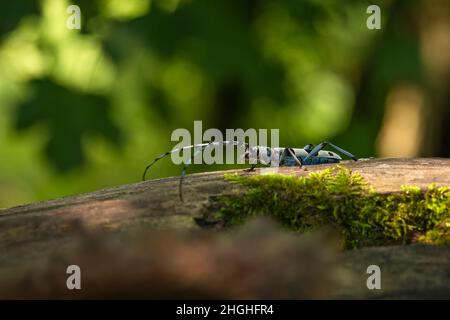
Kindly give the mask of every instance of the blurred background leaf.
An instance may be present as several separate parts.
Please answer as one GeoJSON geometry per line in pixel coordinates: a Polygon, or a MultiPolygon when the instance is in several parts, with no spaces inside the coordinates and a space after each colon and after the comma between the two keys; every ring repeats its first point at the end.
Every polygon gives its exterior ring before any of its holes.
{"type": "Polygon", "coordinates": [[[106,97],[80,93],[47,80],[36,80],[31,83],[34,93],[30,100],[18,106],[17,111],[15,128],[19,130],[27,128],[38,123],[45,123],[49,137],[45,149],[45,153],[52,165],[60,171],[64,171],[84,164],[84,156],[81,143],[84,136],[97,134],[115,143],[119,143],[119,130],[113,123],[108,113],[109,109],[109,103],[106,97]]]}

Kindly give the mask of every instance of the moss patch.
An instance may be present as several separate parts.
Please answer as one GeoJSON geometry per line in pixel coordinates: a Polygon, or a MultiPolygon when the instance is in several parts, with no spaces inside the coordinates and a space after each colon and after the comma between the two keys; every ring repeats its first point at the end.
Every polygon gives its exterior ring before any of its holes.
{"type": "Polygon", "coordinates": [[[365,183],[362,176],[343,167],[337,166],[330,169],[311,173],[306,177],[287,176],[276,174],[245,177],[237,175],[225,175],[226,180],[243,185],[248,189],[243,193],[224,196],[217,199],[220,208],[213,216],[228,226],[242,223],[251,217],[260,215],[272,217],[288,228],[297,232],[306,232],[329,226],[336,228],[341,235],[345,247],[350,248],[375,245],[402,244],[417,242],[436,244],[450,243],[450,188],[443,187],[439,188],[432,185],[425,191],[413,186],[403,187],[400,193],[388,195],[377,193],[365,183]]]}

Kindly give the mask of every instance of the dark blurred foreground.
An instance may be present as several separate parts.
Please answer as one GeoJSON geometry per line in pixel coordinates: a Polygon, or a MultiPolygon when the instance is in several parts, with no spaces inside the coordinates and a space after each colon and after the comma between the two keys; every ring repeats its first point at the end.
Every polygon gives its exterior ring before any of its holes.
{"type": "Polygon", "coordinates": [[[285,233],[266,221],[255,221],[240,231],[223,234],[199,232],[194,234],[172,231],[156,231],[142,233],[136,236],[114,236],[110,235],[96,236],[80,234],[78,244],[70,250],[56,254],[41,265],[30,266],[20,275],[1,288],[0,297],[5,298],[203,298],[232,298],[236,299],[283,298],[298,299],[326,297],[330,295],[336,275],[333,267],[336,251],[329,240],[322,236],[301,236],[285,233]],[[81,290],[68,290],[66,286],[66,267],[75,263],[81,267],[81,290]]]}
{"type": "Polygon", "coordinates": [[[365,248],[339,253],[336,239],[331,231],[299,236],[281,230],[272,223],[264,220],[256,220],[238,230],[220,233],[216,232],[147,231],[136,235],[95,235],[80,231],[75,245],[65,250],[59,249],[50,257],[43,257],[41,262],[11,271],[8,277],[3,275],[0,298],[45,299],[49,298],[80,299],[86,298],[123,299],[138,298],[161,299],[194,299],[198,298],[229,299],[316,299],[320,298],[369,299],[418,299],[429,298],[450,299],[450,246],[435,246],[417,245],[365,248]],[[81,290],[68,290],[66,286],[66,268],[74,263],[81,268],[81,290]],[[366,285],[368,265],[379,265],[381,269],[381,290],[369,290],[366,285]]]}

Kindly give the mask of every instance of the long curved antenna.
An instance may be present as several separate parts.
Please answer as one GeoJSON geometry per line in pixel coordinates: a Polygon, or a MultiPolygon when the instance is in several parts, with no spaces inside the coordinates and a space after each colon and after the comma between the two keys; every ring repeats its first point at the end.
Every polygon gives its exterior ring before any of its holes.
{"type": "Polygon", "coordinates": [[[322,150],[328,145],[332,147],[339,152],[356,161],[359,159],[354,156],[354,155],[343,149],[329,142],[326,141],[318,145],[310,151],[303,161],[306,162],[310,157],[315,156],[318,152],[322,150]]]}
{"type": "Polygon", "coordinates": [[[174,149],[163,154],[162,154],[156,158],[146,167],[142,176],[142,180],[145,180],[146,174],[151,167],[159,160],[173,153],[183,150],[190,149],[190,148],[203,147],[209,145],[209,143],[206,143],[202,144],[197,144],[174,149]]]}
{"type": "Polygon", "coordinates": [[[184,199],[183,198],[182,187],[183,181],[186,174],[187,168],[192,162],[193,160],[203,148],[214,145],[220,146],[221,145],[234,144],[232,145],[237,146],[244,145],[247,149],[248,147],[248,143],[237,141],[230,141],[224,140],[226,141],[220,141],[207,143],[205,144],[195,146],[197,147],[201,147],[202,149],[196,151],[193,156],[184,163],[182,171],[180,178],[179,189],[179,193],[180,199],[183,203],[184,199]]]}

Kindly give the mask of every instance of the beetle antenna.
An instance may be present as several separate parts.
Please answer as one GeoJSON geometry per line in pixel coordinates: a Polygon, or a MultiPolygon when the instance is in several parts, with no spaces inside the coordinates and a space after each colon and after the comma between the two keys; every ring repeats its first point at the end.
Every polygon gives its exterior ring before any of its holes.
{"type": "Polygon", "coordinates": [[[190,149],[190,148],[203,147],[209,145],[209,143],[205,143],[203,144],[199,144],[187,146],[181,148],[177,148],[160,155],[160,156],[157,157],[146,167],[142,176],[142,180],[145,181],[146,174],[151,167],[159,160],[173,153],[183,150],[190,149]]]}
{"type": "Polygon", "coordinates": [[[224,140],[226,141],[214,141],[204,144],[200,145],[196,145],[202,149],[196,151],[193,156],[184,163],[182,171],[180,178],[179,189],[179,193],[180,199],[183,203],[184,199],[183,198],[182,187],[184,178],[186,174],[187,168],[190,164],[192,164],[193,160],[198,154],[201,150],[209,146],[214,145],[220,146],[231,144],[235,146],[237,146],[244,145],[247,149],[248,147],[248,143],[237,141],[230,141],[224,140]]]}

